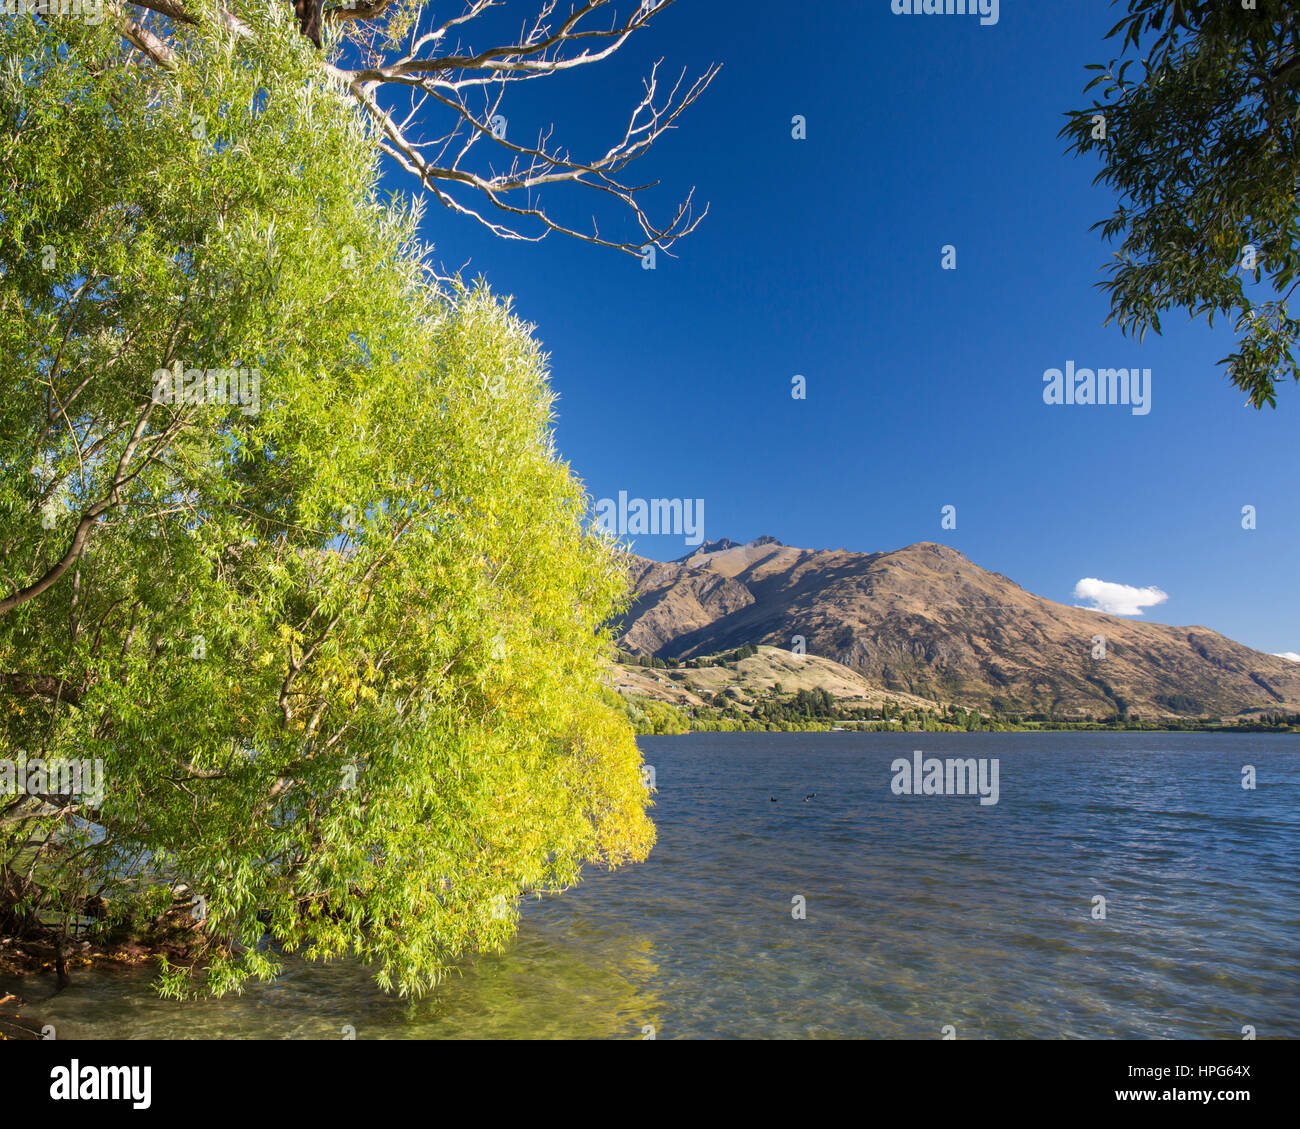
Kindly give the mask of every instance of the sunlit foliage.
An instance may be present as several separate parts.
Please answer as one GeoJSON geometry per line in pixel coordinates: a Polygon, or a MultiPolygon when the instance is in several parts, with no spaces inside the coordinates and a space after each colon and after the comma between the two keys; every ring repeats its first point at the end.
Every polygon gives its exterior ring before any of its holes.
{"type": "Polygon", "coordinates": [[[379,198],[376,139],[320,72],[293,24],[272,12],[249,39],[204,25],[182,31],[173,69],[124,67],[113,32],[66,21],[3,20],[0,29],[0,338],[0,759],[101,760],[103,797],[0,795],[0,929],[33,929],[89,913],[103,934],[180,904],[202,925],[205,961],[164,975],[165,992],[224,991],[274,973],[281,950],[367,960],[383,986],[422,992],[461,954],[501,946],[515,930],[520,892],[563,888],[585,863],[643,858],[652,843],[638,753],[627,720],[600,695],[609,621],[626,583],[609,545],[584,531],[585,493],[552,447],[546,364],[528,328],[484,288],[440,285],[427,274],[416,212],[379,198]]]}

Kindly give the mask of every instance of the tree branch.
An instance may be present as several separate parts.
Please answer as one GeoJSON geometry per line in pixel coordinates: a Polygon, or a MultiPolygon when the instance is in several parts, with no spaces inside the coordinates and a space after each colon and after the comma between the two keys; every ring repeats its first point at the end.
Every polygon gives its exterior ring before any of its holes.
{"type": "MultiPolygon", "coordinates": [[[[394,20],[410,18],[410,9],[394,8],[391,0],[369,0],[354,7],[332,7],[324,11],[324,22],[337,30],[326,48],[347,42],[360,50],[364,65],[349,69],[323,60],[323,69],[338,80],[381,132],[381,148],[449,210],[472,218],[502,238],[537,241],[553,231],[637,256],[652,244],[664,251],[696,228],[708,210],[692,214],[692,189],[663,222],[652,220],[641,199],[657,182],[638,184],[621,179],[621,170],[648,151],[703,93],[720,70],[716,64],[684,89],[682,76],[663,100],[658,98],[655,64],[621,139],[600,156],[582,161],[551,141],[552,127],[530,145],[507,139],[504,95],[513,83],[547,77],[606,60],[678,0],[637,3],[620,19],[609,0],[572,0],[563,16],[558,11],[561,0],[536,0],[536,14],[515,37],[477,50],[449,38],[504,5],[504,0],[464,0],[463,12],[436,25],[429,0],[417,6],[408,36],[396,38],[394,20]],[[604,237],[594,216],[589,229],[561,220],[535,196],[538,189],[563,183],[592,190],[632,214],[636,236],[604,237]],[[471,157],[501,149],[511,162],[502,172],[482,160],[471,166],[471,157]],[[396,99],[410,97],[411,114],[397,121],[396,99]],[[611,17],[603,23],[594,22],[606,7],[611,17]]],[[[113,6],[122,35],[157,64],[172,65],[172,49],[159,35],[113,6]]],[[[198,23],[181,0],[132,0],[136,7],[183,23],[198,23]]],[[[248,26],[228,11],[217,9],[224,26],[240,36],[253,34],[248,26]]]]}
{"type": "Polygon", "coordinates": [[[72,705],[79,705],[83,690],[64,679],[47,675],[29,675],[16,673],[0,673],[0,688],[13,695],[23,697],[38,697],[65,702],[72,705]]]}

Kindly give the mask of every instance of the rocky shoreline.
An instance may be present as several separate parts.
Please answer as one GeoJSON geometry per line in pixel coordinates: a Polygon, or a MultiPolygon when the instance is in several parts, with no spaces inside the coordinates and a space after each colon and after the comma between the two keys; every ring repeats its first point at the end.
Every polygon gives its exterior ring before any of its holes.
{"type": "Polygon", "coordinates": [[[42,1038],[41,1026],[32,1018],[24,1015],[23,1011],[27,1005],[24,999],[0,987],[0,1041],[36,1041],[42,1038]]]}
{"type": "Polygon", "coordinates": [[[94,967],[139,967],[157,957],[165,957],[172,965],[193,963],[202,944],[202,936],[184,916],[173,912],[155,921],[148,932],[96,944],[86,940],[68,943],[49,937],[18,939],[10,937],[0,938],[0,1040],[43,1039],[43,1023],[30,1009],[39,1007],[76,980],[78,972],[94,967]]]}

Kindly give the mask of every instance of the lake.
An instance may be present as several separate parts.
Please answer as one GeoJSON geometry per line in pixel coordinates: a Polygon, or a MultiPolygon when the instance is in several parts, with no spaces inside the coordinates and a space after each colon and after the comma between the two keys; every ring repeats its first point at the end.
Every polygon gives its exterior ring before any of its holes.
{"type": "Polygon", "coordinates": [[[224,1000],[179,1004],[156,999],[142,971],[79,973],[68,990],[32,1009],[63,1038],[340,1038],[348,1027],[360,1038],[643,1038],[884,1038],[1020,1038],[1240,1038],[1248,1025],[1262,1038],[1300,1036],[1300,738],[1291,735],[1135,734],[830,734],[709,734],[639,739],[655,775],[658,845],[646,863],[590,876],[565,895],[526,903],[519,936],[507,953],[467,962],[430,997],[414,1002],[387,997],[350,962],[318,967],[296,963],[277,981],[224,1000]],[[895,795],[893,764],[916,750],[929,757],[997,760],[998,802],[982,805],[978,795],[895,795]],[[1244,765],[1254,765],[1258,787],[1242,789],[1244,765]]]}

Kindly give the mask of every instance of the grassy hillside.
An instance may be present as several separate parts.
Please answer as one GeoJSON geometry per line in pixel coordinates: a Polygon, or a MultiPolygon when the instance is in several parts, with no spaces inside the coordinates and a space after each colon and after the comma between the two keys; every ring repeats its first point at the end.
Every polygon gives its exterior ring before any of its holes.
{"type": "MultiPolygon", "coordinates": [[[[795,654],[781,648],[750,645],[731,651],[683,661],[622,653],[610,670],[608,685],[617,694],[640,734],[666,734],[700,731],[865,729],[891,731],[954,731],[1053,728],[1220,728],[1219,719],[1190,720],[1125,718],[1101,713],[1068,721],[1018,713],[999,714],[876,687],[855,670],[823,657],[795,654]]],[[[1283,714],[1246,718],[1228,728],[1281,730],[1300,728],[1300,716],[1283,714]]]]}

